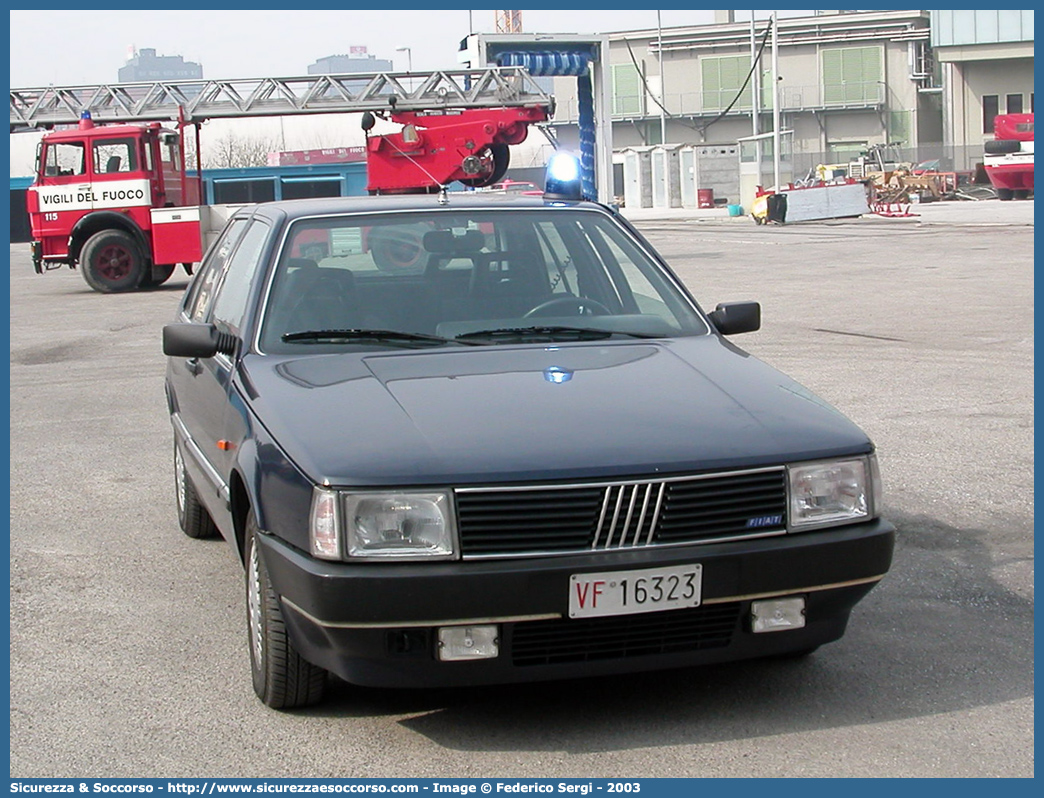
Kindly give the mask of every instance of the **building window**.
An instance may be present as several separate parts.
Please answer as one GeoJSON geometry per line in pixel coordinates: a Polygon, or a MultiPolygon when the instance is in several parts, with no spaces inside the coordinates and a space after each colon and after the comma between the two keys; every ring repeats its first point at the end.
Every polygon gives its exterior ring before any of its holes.
{"type": "Polygon", "coordinates": [[[1006,98],[1006,106],[1008,114],[1018,114],[1023,112],[1023,94],[1008,94],[1006,98]]]}
{"type": "MultiPolygon", "coordinates": [[[[773,105],[773,96],[774,84],[771,69],[765,69],[761,71],[760,84],[760,110],[772,109],[773,105]]],[[[780,107],[784,106],[780,95],[780,107]]]]}
{"type": "Polygon", "coordinates": [[[879,46],[868,47],[824,49],[821,62],[824,104],[856,104],[877,103],[881,101],[883,91],[882,74],[882,51],[879,46]]]}
{"type": "Polygon", "coordinates": [[[612,92],[613,114],[627,116],[641,116],[644,112],[644,91],[641,76],[633,64],[612,65],[612,92]]]}
{"type": "Polygon", "coordinates": [[[999,99],[998,95],[983,95],[982,100],[983,124],[982,132],[985,134],[992,134],[994,130],[995,117],[999,114],[999,99]]]}
{"type": "Polygon", "coordinates": [[[215,180],[213,186],[215,204],[230,204],[268,202],[275,200],[275,180],[271,178],[258,178],[260,179],[232,180],[215,180]]]}
{"type": "MultiPolygon", "coordinates": [[[[702,110],[723,110],[735,101],[734,108],[750,109],[752,105],[752,91],[749,83],[739,92],[750,71],[751,65],[750,56],[730,56],[726,57],[705,57],[700,59],[702,82],[702,110]]],[[[769,105],[771,102],[771,94],[769,94],[769,105]]]]}

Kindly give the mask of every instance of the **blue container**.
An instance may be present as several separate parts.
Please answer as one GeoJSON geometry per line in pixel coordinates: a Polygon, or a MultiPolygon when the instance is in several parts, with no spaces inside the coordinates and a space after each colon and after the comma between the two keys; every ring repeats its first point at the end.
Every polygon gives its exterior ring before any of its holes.
{"type": "Polygon", "coordinates": [[[731,204],[727,206],[729,216],[733,217],[737,217],[743,215],[743,209],[741,205],[735,205],[731,204]]]}

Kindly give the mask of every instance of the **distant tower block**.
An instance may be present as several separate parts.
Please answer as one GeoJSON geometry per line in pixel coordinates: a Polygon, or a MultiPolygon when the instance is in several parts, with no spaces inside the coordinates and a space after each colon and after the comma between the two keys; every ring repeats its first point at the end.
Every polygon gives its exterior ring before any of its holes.
{"type": "Polygon", "coordinates": [[[522,33],[522,12],[519,10],[511,11],[496,11],[496,33],[522,33]]]}

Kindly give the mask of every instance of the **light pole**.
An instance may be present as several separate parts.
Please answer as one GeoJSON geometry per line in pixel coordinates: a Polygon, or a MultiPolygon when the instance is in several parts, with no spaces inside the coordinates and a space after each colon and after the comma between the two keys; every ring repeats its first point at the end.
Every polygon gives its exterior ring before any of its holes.
{"type": "Polygon", "coordinates": [[[412,72],[412,52],[410,46],[400,46],[395,48],[397,52],[401,52],[405,51],[407,54],[408,63],[407,72],[412,72]]]}
{"type": "Polygon", "coordinates": [[[661,22],[661,12],[657,9],[657,30],[658,64],[660,80],[660,119],[661,145],[666,145],[666,111],[665,106],[666,100],[664,84],[663,59],[662,27],[661,22]]]}

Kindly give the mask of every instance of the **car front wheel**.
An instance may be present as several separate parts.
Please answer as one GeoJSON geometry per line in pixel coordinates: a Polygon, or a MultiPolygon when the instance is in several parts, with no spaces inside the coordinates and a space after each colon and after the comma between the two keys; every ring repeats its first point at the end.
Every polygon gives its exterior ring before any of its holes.
{"type": "Polygon", "coordinates": [[[246,591],[250,656],[253,688],[263,703],[272,708],[285,709],[314,704],[322,699],[327,679],[326,671],[304,660],[297,652],[287,634],[278,599],[274,592],[257,545],[258,530],[255,516],[251,509],[247,518],[245,559],[246,571],[246,591]]]}

